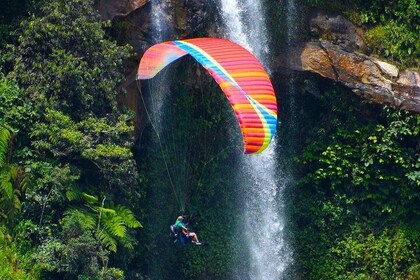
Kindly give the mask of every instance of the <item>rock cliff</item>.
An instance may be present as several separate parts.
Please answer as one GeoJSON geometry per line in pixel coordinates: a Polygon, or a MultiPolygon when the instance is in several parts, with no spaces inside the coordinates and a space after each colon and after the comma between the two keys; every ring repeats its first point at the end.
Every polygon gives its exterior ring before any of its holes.
{"type": "Polygon", "coordinates": [[[145,6],[150,0],[121,0],[117,1],[113,0],[99,0],[96,2],[96,6],[101,16],[102,20],[111,20],[119,16],[123,17],[128,15],[134,11],[145,6]]]}
{"type": "Polygon", "coordinates": [[[284,52],[284,54],[277,57],[274,63],[274,67],[286,68],[298,71],[307,71],[318,74],[324,77],[341,83],[348,87],[356,94],[370,101],[377,103],[415,112],[420,112],[420,76],[418,72],[407,70],[399,70],[396,66],[364,54],[352,51],[348,51],[337,45],[325,40],[317,40],[308,42],[294,47],[284,52]]]}
{"type": "Polygon", "coordinates": [[[309,20],[311,35],[318,38],[310,41],[298,44],[285,50],[275,59],[274,66],[278,68],[286,68],[298,71],[308,71],[343,84],[349,88],[356,94],[372,102],[414,112],[420,112],[420,75],[418,71],[410,70],[401,70],[396,66],[367,54],[369,51],[364,41],[364,31],[340,15],[333,15],[320,11],[314,11],[309,20]]]}

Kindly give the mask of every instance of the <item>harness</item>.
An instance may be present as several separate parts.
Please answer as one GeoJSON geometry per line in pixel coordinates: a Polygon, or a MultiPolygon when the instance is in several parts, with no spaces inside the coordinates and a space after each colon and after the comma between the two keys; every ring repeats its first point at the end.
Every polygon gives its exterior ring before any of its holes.
{"type": "MultiPolygon", "coordinates": [[[[186,245],[188,244],[190,240],[189,236],[184,234],[182,231],[182,230],[181,226],[177,226],[177,224],[174,224],[170,226],[170,230],[171,234],[174,239],[174,243],[178,242],[182,245],[186,245]]],[[[181,225],[186,225],[181,223],[181,225]]]]}

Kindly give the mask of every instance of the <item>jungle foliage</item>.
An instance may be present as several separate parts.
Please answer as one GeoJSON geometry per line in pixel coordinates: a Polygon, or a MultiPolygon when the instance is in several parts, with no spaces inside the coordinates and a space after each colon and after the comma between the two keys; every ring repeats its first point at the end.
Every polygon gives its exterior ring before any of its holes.
{"type": "Polygon", "coordinates": [[[419,67],[420,49],[420,5],[418,1],[414,0],[398,0],[394,1],[372,0],[363,0],[351,1],[343,0],[339,1],[313,0],[304,0],[311,8],[321,8],[339,13],[343,13],[351,20],[355,23],[365,28],[367,32],[366,37],[366,41],[373,52],[385,58],[409,67],[419,67]]]}
{"type": "Polygon", "coordinates": [[[22,20],[20,30],[11,41],[17,43],[4,50],[3,62],[6,66],[0,84],[1,116],[1,179],[2,247],[12,255],[1,269],[5,278],[19,278],[23,275],[37,276],[44,279],[61,275],[67,278],[90,279],[112,279],[123,278],[122,270],[113,268],[109,261],[109,255],[121,249],[130,254],[133,250],[135,242],[131,230],[142,226],[131,210],[132,200],[138,197],[138,183],[136,166],[131,149],[133,145],[131,113],[117,107],[117,96],[123,93],[119,85],[122,78],[122,63],[130,54],[129,49],[117,45],[105,35],[101,21],[90,1],[49,1],[39,6],[38,12],[22,20]],[[123,189],[128,196],[120,195],[123,189]],[[14,269],[7,269],[8,264],[14,269]]]}
{"type": "Polygon", "coordinates": [[[317,108],[303,118],[307,133],[301,150],[297,154],[298,177],[295,196],[291,208],[295,227],[294,232],[301,233],[295,236],[297,259],[305,279],[417,279],[419,272],[419,229],[418,220],[420,212],[420,161],[419,157],[420,115],[366,104],[358,98],[348,94],[345,89],[317,82],[310,77],[306,82],[320,88],[323,96],[314,100],[311,96],[309,105],[317,108]]]}
{"type": "MultiPolygon", "coordinates": [[[[300,130],[305,132],[296,154],[296,182],[293,201],[290,206],[292,222],[298,274],[305,279],[418,279],[420,272],[419,246],[420,182],[420,115],[367,104],[350,93],[346,89],[311,76],[302,78],[306,88],[311,90],[302,93],[301,111],[306,112],[299,115],[300,130]],[[308,92],[318,92],[317,98],[308,92]]],[[[324,9],[344,14],[351,20],[366,29],[366,40],[371,50],[378,55],[406,66],[418,67],[419,49],[419,5],[417,1],[403,0],[399,1],[315,1],[307,0],[308,7],[324,9]]]]}

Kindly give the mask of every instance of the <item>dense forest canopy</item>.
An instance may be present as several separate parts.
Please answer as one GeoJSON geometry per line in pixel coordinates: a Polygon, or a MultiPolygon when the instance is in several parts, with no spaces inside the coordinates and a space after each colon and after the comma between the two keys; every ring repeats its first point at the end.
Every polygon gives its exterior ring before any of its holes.
{"type": "MultiPolygon", "coordinates": [[[[142,132],[137,136],[135,113],[118,101],[127,94],[121,85],[131,62],[139,57],[119,31],[127,28],[121,20],[102,21],[93,0],[52,1],[2,0],[0,14],[0,252],[0,279],[236,279],[238,267],[248,267],[242,236],[234,228],[243,221],[236,201],[242,190],[234,177],[235,165],[241,153],[240,142],[229,107],[211,77],[188,58],[165,72],[168,82],[166,90],[171,92],[170,107],[161,121],[167,125],[161,128],[162,139],[156,139],[153,123],[144,120],[142,132]],[[191,223],[209,245],[205,247],[178,247],[168,239],[168,228],[181,209],[186,210],[194,217],[191,223]],[[197,74],[201,81],[190,79],[197,74]]],[[[288,239],[294,252],[294,260],[286,274],[286,279],[419,279],[420,269],[420,115],[369,103],[356,96],[348,89],[306,72],[295,77],[298,82],[298,103],[293,122],[287,96],[280,96],[279,155],[294,179],[287,190],[288,239]]],[[[303,21],[311,11],[318,9],[339,13],[366,30],[366,43],[370,53],[404,67],[417,70],[419,58],[420,8],[416,0],[323,1],[308,0],[298,2],[303,21]]],[[[263,1],[269,17],[269,27],[277,41],[284,41],[284,31],[277,19],[286,13],[277,1],[263,1]]],[[[288,73],[273,73],[272,81],[278,88],[287,88],[288,73]]],[[[158,91],[161,85],[152,83],[138,87],[146,94],[158,91]]],[[[311,37],[310,31],[303,28],[301,36],[311,37]]]]}

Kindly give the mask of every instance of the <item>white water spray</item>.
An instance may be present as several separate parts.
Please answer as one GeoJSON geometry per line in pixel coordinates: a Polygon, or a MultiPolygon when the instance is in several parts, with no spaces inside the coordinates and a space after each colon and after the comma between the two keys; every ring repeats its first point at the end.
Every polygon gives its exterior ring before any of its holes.
{"type": "Polygon", "coordinates": [[[221,0],[221,14],[226,27],[226,34],[224,34],[227,38],[239,44],[247,49],[257,57],[267,67],[265,59],[269,49],[268,46],[268,38],[264,21],[263,12],[263,8],[259,0],[245,0],[245,2],[237,0],[221,0]]]}
{"type": "MultiPolygon", "coordinates": [[[[238,174],[241,187],[244,191],[244,209],[245,223],[241,231],[246,237],[249,251],[250,263],[248,274],[249,279],[282,279],[285,270],[291,261],[291,254],[285,241],[283,232],[285,225],[283,202],[283,194],[284,188],[288,182],[282,171],[277,167],[276,150],[276,137],[269,147],[262,154],[249,156],[245,155],[241,157],[243,169],[238,174]]],[[[260,1],[252,0],[221,0],[221,11],[227,30],[225,37],[245,47],[261,60],[267,69],[268,39],[263,11],[260,1]]]]}
{"type": "Polygon", "coordinates": [[[284,200],[283,195],[284,189],[288,182],[288,179],[278,167],[276,157],[276,137],[270,146],[260,155],[243,157],[244,167],[243,173],[247,174],[247,185],[242,187],[246,188],[245,207],[244,213],[246,222],[244,232],[247,239],[250,256],[250,269],[249,273],[250,279],[283,279],[284,272],[291,260],[291,255],[284,237],[285,220],[284,215],[284,200]]]}
{"type": "MultiPolygon", "coordinates": [[[[157,136],[156,140],[161,151],[166,170],[168,174],[169,186],[174,194],[181,210],[184,210],[185,198],[185,190],[180,186],[185,186],[186,177],[180,175],[186,166],[187,156],[186,152],[182,150],[183,145],[179,145],[175,151],[171,144],[173,135],[177,128],[175,123],[167,120],[169,114],[170,116],[172,95],[170,87],[172,78],[174,75],[174,68],[167,67],[159,72],[149,83],[150,87],[149,100],[149,104],[151,119],[151,123],[154,125],[157,136]]],[[[151,16],[150,20],[151,24],[152,45],[166,41],[173,40],[176,35],[174,28],[174,20],[173,16],[170,12],[173,8],[170,0],[151,0],[151,16]]]]}
{"type": "MultiPolygon", "coordinates": [[[[287,49],[293,48],[293,44],[297,41],[298,31],[299,31],[298,16],[298,8],[295,0],[286,0],[286,41],[287,49]]],[[[290,70],[288,84],[289,105],[289,116],[290,127],[296,127],[297,125],[297,95],[297,75],[290,70]]],[[[292,139],[296,139],[296,131],[292,130],[290,136],[292,139]]],[[[291,144],[289,148],[295,153],[295,145],[291,144]]],[[[288,60],[287,63],[290,64],[294,62],[288,60]]]]}
{"type": "MultiPolygon", "coordinates": [[[[151,121],[155,126],[157,130],[157,133],[161,133],[163,128],[162,125],[162,121],[165,104],[167,102],[169,93],[168,76],[165,72],[162,72],[154,79],[153,84],[153,92],[150,96],[149,106],[150,106],[151,117],[151,121]]],[[[168,39],[172,31],[171,28],[172,24],[173,23],[169,21],[170,17],[165,13],[166,6],[166,2],[159,0],[151,0],[151,26],[152,44],[159,43],[168,39]]]]}
{"type": "Polygon", "coordinates": [[[297,24],[298,10],[295,0],[286,0],[286,42],[289,47],[295,41],[298,34],[299,25],[297,24]]]}

